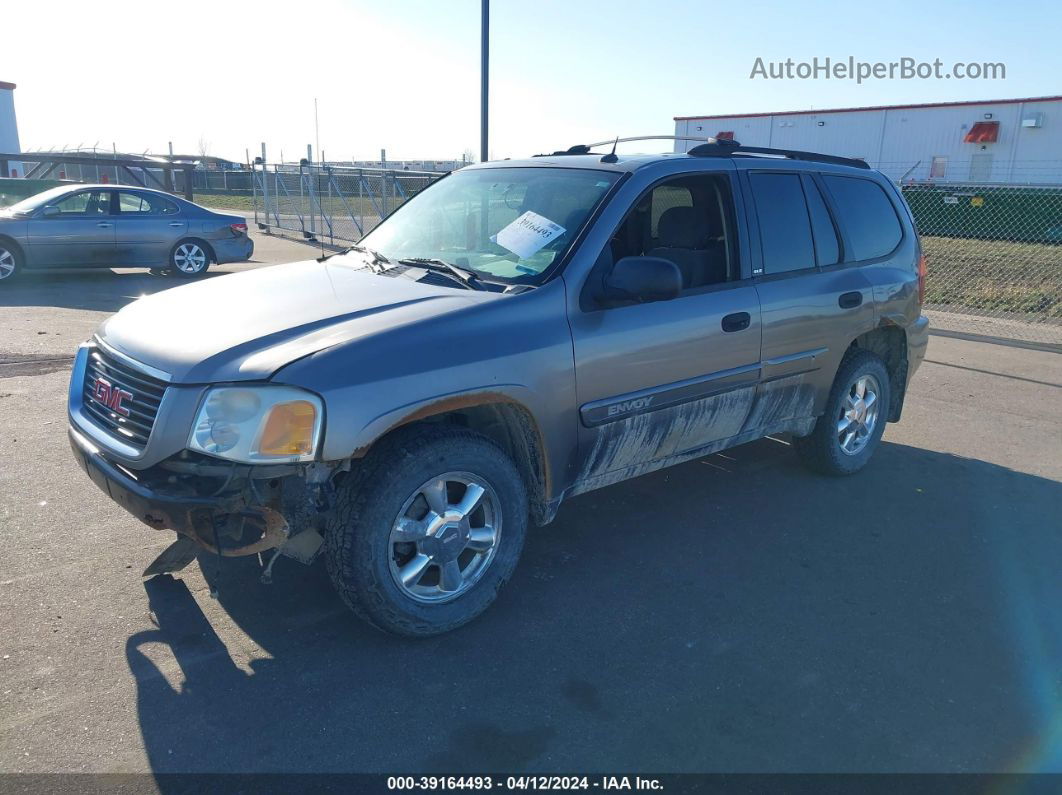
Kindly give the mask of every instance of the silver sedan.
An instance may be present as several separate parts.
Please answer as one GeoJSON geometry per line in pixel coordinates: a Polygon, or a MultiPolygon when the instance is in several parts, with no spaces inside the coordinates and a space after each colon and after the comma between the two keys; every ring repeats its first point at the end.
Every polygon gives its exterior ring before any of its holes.
{"type": "Polygon", "coordinates": [[[203,274],[211,264],[248,260],[253,252],[253,242],[248,236],[245,218],[215,212],[161,191],[123,186],[78,184],[58,187],[33,196],[0,211],[0,285],[23,269],[145,267],[178,276],[193,277],[203,274]]]}

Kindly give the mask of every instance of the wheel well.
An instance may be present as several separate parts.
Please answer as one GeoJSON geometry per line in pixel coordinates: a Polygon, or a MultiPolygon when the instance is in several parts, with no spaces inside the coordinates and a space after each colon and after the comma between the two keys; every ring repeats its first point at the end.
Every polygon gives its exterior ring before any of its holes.
{"type": "Polygon", "coordinates": [[[858,337],[851,344],[851,348],[862,349],[873,353],[883,360],[889,375],[891,400],[889,408],[888,421],[895,422],[899,420],[904,402],[908,370],[908,349],[905,330],[895,326],[879,327],[858,337]]]}
{"type": "Polygon", "coordinates": [[[208,263],[217,264],[217,259],[216,254],[211,244],[207,240],[196,237],[186,237],[181,239],[176,242],[171,250],[171,261],[172,259],[172,253],[180,244],[187,242],[193,242],[202,246],[208,255],[208,263]]]}
{"type": "Polygon", "coordinates": [[[14,239],[6,235],[0,234],[0,241],[14,249],[20,259],[20,261],[24,266],[25,262],[25,253],[21,245],[14,239]]]}
{"type": "MultiPolygon", "coordinates": [[[[526,409],[514,402],[498,401],[442,410],[427,416],[420,416],[395,426],[372,443],[373,448],[383,439],[398,431],[414,425],[449,424],[475,431],[491,439],[513,460],[527,487],[532,520],[538,525],[546,524],[552,517],[548,507],[548,477],[544,446],[536,422],[526,409]]],[[[372,448],[361,448],[360,456],[372,448]]]]}

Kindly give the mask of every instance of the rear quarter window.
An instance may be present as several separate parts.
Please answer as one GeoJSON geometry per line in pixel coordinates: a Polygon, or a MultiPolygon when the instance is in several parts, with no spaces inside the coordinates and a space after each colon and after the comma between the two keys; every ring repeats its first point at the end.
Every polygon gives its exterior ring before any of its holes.
{"type": "Polygon", "coordinates": [[[846,177],[824,174],[822,178],[833,199],[838,221],[847,237],[851,250],[846,253],[846,260],[868,260],[888,255],[902,239],[902,229],[894,207],[882,187],[873,181],[856,177],[846,177]]]}
{"type": "Polygon", "coordinates": [[[840,247],[834,225],[820,191],[813,179],[805,175],[803,182],[813,233],[818,265],[823,267],[836,264],[840,261],[840,247]]]}

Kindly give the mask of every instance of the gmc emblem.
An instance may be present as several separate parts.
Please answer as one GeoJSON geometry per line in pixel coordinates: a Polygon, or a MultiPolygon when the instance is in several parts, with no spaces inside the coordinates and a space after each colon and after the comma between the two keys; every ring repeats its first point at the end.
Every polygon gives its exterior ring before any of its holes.
{"type": "Polygon", "coordinates": [[[129,410],[122,405],[124,400],[135,398],[132,393],[112,384],[103,377],[96,377],[92,397],[97,402],[105,406],[114,412],[126,417],[130,416],[129,410]]]}

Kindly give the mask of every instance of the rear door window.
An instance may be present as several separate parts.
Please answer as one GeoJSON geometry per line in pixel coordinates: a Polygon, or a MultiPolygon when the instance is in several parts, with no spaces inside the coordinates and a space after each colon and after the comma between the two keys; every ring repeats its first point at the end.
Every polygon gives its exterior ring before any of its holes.
{"type": "Polygon", "coordinates": [[[156,195],[133,192],[119,191],[118,196],[119,211],[123,214],[138,215],[172,215],[178,213],[178,207],[174,202],[156,195]]]}
{"type": "Polygon", "coordinates": [[[812,268],[816,265],[815,253],[808,211],[799,175],[794,173],[750,172],[749,178],[759,223],[764,273],[768,275],[812,268]]]}
{"type": "Polygon", "coordinates": [[[846,252],[846,260],[868,260],[888,255],[899,243],[902,237],[902,230],[893,205],[880,185],[864,178],[823,175],[823,180],[833,199],[839,222],[844,231],[851,250],[846,252]]]}

